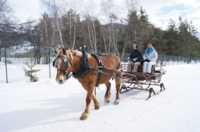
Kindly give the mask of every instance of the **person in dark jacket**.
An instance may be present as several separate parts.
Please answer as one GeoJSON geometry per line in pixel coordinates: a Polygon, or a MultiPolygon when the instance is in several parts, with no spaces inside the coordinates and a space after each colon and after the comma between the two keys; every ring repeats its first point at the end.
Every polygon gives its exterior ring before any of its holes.
{"type": "Polygon", "coordinates": [[[135,43],[133,46],[133,49],[130,54],[129,59],[130,61],[137,62],[142,62],[143,61],[143,57],[141,53],[137,48],[137,46],[135,43]]]}
{"type": "Polygon", "coordinates": [[[83,72],[87,71],[89,68],[88,59],[87,55],[88,57],[87,48],[85,44],[82,48],[81,46],[80,49],[82,53],[81,62],[80,63],[80,67],[83,72]]]}
{"type": "Polygon", "coordinates": [[[141,53],[137,48],[137,45],[135,44],[133,44],[133,49],[130,54],[129,57],[128,68],[128,72],[137,72],[138,71],[138,67],[140,66],[143,61],[143,57],[141,53]]]}

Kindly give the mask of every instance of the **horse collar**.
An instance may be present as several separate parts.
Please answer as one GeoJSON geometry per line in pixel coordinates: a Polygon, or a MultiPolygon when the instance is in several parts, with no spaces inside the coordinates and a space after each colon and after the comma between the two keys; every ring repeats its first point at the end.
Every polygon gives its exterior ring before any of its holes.
{"type": "Polygon", "coordinates": [[[73,76],[76,78],[80,78],[81,77],[87,73],[89,72],[90,68],[89,64],[88,63],[88,59],[87,54],[83,49],[82,54],[80,61],[80,65],[78,71],[74,72],[73,71],[73,76]]]}

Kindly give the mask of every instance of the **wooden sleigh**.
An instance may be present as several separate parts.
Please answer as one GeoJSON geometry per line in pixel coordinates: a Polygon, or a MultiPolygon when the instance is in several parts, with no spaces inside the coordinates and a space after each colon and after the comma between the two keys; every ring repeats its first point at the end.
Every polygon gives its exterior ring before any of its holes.
{"type": "Polygon", "coordinates": [[[152,95],[156,95],[165,90],[165,87],[163,82],[161,81],[162,77],[165,73],[165,72],[162,67],[163,66],[153,66],[152,71],[151,73],[143,73],[142,71],[142,67],[141,65],[138,69],[138,72],[131,72],[126,69],[128,69],[128,65],[127,63],[123,63],[121,66],[121,77],[122,83],[120,93],[122,94],[129,91],[134,89],[139,90],[146,91],[149,93],[147,99],[151,98],[152,95]],[[155,92],[155,88],[159,88],[159,92],[155,92]]]}

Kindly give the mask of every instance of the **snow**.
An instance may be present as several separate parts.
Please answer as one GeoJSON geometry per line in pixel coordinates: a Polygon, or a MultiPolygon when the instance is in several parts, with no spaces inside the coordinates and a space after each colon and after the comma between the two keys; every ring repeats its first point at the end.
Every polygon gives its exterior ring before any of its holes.
{"type": "MultiPolygon", "coordinates": [[[[163,92],[147,101],[145,99],[149,93],[136,91],[131,91],[121,96],[120,105],[115,105],[112,103],[105,105],[103,99],[105,91],[105,87],[103,85],[97,88],[97,96],[101,105],[100,109],[96,111],[93,105],[91,105],[91,112],[89,118],[85,121],[80,121],[79,118],[84,109],[85,103],[85,92],[77,80],[72,78],[61,85],[57,84],[55,80],[55,69],[52,69],[53,74],[51,79],[48,78],[48,65],[40,65],[36,67],[40,69],[39,74],[39,82],[32,83],[24,76],[23,65],[17,64],[9,64],[9,83],[5,84],[5,76],[4,65],[0,63],[0,132],[68,132],[105,132],[123,132],[147,132],[186,132],[190,131],[195,132],[200,132],[200,113],[199,88],[200,64],[186,64],[166,66],[167,74],[163,77],[163,81],[167,89],[163,92]]],[[[112,101],[114,101],[114,83],[112,83],[112,101]]]]}

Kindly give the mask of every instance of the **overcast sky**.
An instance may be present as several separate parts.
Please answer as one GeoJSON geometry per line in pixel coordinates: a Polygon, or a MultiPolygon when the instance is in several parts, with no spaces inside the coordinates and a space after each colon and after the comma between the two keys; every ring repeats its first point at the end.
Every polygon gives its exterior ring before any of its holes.
{"type": "MultiPolygon", "coordinates": [[[[164,29],[166,28],[168,23],[170,19],[178,20],[178,16],[182,16],[187,19],[192,21],[195,26],[198,30],[200,33],[200,0],[137,0],[137,7],[141,6],[147,11],[150,21],[155,25],[164,29]]],[[[63,1],[66,1],[62,4],[66,9],[73,8],[83,15],[88,13],[92,15],[98,16],[101,20],[105,20],[104,14],[107,12],[111,11],[118,15],[120,19],[121,18],[125,18],[127,13],[127,5],[131,5],[130,4],[129,0],[111,0],[114,6],[110,6],[107,1],[108,0],[57,0],[59,3],[63,1]],[[102,9],[102,4],[103,4],[108,7],[109,10],[102,9]]],[[[10,5],[13,10],[15,17],[20,21],[18,22],[23,22],[29,20],[33,20],[38,19],[45,10],[44,6],[42,5],[40,0],[8,0],[10,5]]]]}

